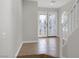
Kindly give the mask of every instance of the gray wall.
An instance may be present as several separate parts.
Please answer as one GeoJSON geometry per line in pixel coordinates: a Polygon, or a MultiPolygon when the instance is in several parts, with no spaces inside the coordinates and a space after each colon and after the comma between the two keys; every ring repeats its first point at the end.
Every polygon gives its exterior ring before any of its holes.
{"type": "Polygon", "coordinates": [[[69,40],[67,46],[67,50],[68,54],[67,52],[67,57],[74,58],[79,58],[79,29],[78,29],[74,32],[73,33],[69,38],[69,40]]]}
{"type": "Polygon", "coordinates": [[[23,0],[24,4],[23,2],[23,41],[37,41],[37,21],[38,17],[37,14],[38,16],[37,11],[37,2],[27,1],[28,0],[23,0]]]}
{"type": "Polygon", "coordinates": [[[0,57],[15,57],[16,52],[18,49],[20,43],[22,39],[22,29],[20,29],[22,25],[21,26],[18,24],[22,24],[21,21],[22,23],[21,16],[21,11],[22,11],[20,7],[22,4],[21,5],[21,0],[0,0],[0,57]],[[19,8],[19,12],[18,10],[19,8]]]}
{"type": "MultiPolygon", "coordinates": [[[[69,38],[68,45],[67,43],[67,47],[68,55],[67,53],[68,57],[76,58],[79,58],[79,45],[78,47],[79,43],[79,25],[78,27],[78,29],[75,30],[69,38]]],[[[78,2],[78,6],[77,9],[78,7],[78,11],[77,14],[78,12],[77,16],[78,15],[77,19],[78,17],[78,20],[79,21],[79,4],[78,2]]],[[[78,24],[79,24],[79,22],[78,22],[78,24]]]]}
{"type": "MultiPolygon", "coordinates": [[[[76,29],[68,39],[67,46],[66,44],[63,48],[63,57],[72,57],[70,58],[75,57],[79,57],[79,46],[78,48],[79,42],[79,29],[77,29],[77,31],[76,29]]],[[[66,5],[65,5],[59,9],[59,16],[60,14],[61,15],[63,11],[68,11],[71,7],[75,0],[72,0],[71,2],[66,5]]],[[[61,17],[62,16],[60,16],[60,17],[61,17]]],[[[61,18],[60,19],[61,21],[61,18]]]]}

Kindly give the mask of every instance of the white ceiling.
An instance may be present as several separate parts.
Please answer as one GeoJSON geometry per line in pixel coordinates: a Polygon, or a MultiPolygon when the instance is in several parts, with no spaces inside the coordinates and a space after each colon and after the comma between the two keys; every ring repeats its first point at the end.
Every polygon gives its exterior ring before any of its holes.
{"type": "Polygon", "coordinates": [[[33,1],[37,1],[38,2],[38,6],[41,7],[47,7],[54,8],[58,8],[66,4],[72,0],[52,0],[53,1],[57,1],[51,5],[51,0],[32,0],[33,1]]]}

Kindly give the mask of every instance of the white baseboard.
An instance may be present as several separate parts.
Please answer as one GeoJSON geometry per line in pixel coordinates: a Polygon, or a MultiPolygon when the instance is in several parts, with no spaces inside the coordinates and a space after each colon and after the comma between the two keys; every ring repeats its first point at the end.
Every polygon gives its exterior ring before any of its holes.
{"type": "Polygon", "coordinates": [[[22,42],[21,42],[19,47],[15,55],[15,59],[16,58],[23,44],[22,42]]]}
{"type": "Polygon", "coordinates": [[[67,57],[61,56],[59,57],[61,58],[65,58],[67,57]]]}
{"type": "Polygon", "coordinates": [[[15,59],[16,58],[21,48],[24,43],[37,43],[37,41],[22,41],[20,44],[20,45],[15,55],[15,59]]]}
{"type": "Polygon", "coordinates": [[[66,57],[60,57],[63,58],[68,58],[66,57]]]}
{"type": "Polygon", "coordinates": [[[22,41],[22,45],[24,43],[36,43],[38,41],[22,41]]]}

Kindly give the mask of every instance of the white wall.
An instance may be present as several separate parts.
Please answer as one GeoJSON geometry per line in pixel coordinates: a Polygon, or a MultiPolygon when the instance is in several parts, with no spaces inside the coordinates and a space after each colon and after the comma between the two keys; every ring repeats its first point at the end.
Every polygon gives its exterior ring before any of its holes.
{"type": "MultiPolygon", "coordinates": [[[[79,57],[79,51],[78,53],[79,47],[78,48],[79,43],[77,42],[79,42],[78,38],[79,38],[78,34],[79,36],[79,29],[77,29],[77,31],[76,29],[68,39],[68,41],[66,45],[64,46],[62,50],[64,51],[62,51],[63,53],[63,57],[79,57]]],[[[59,14],[60,16],[61,17],[62,12],[67,11],[69,11],[71,8],[75,0],[72,0],[71,2],[66,5],[65,5],[59,9],[59,14]]],[[[61,21],[61,19],[60,17],[60,21],[61,21]]]]}
{"type": "MultiPolygon", "coordinates": [[[[78,58],[79,58],[79,45],[78,47],[79,43],[79,27],[78,25],[78,29],[76,29],[68,39],[67,49],[68,53],[67,52],[67,57],[78,58]]],[[[77,16],[78,20],[79,21],[79,3],[77,4],[78,12],[77,10],[78,15],[77,13],[78,17],[77,16]]],[[[79,22],[77,23],[79,24],[79,22]]]]}
{"type": "Polygon", "coordinates": [[[22,0],[13,0],[13,2],[12,1],[13,31],[15,32],[13,34],[14,34],[14,39],[15,39],[13,45],[14,47],[13,48],[14,49],[14,54],[15,54],[15,56],[18,54],[18,50],[20,48],[20,45],[22,44],[22,40],[23,40],[23,27],[22,24],[23,24],[22,13],[23,10],[22,9],[24,9],[22,8],[23,7],[23,1],[22,0]],[[14,48],[15,48],[15,49],[14,48]]]}
{"type": "Polygon", "coordinates": [[[22,35],[22,31],[21,33],[22,29],[20,30],[18,30],[22,27],[18,24],[23,24],[20,22],[22,22],[21,18],[19,19],[18,17],[21,17],[21,13],[18,12],[21,12],[21,9],[19,5],[21,5],[21,0],[17,1],[19,0],[0,0],[0,57],[15,57],[16,52],[17,50],[17,46],[18,48],[20,41],[21,43],[22,35]],[[20,10],[17,12],[17,11],[19,7],[20,10]]]}
{"type": "Polygon", "coordinates": [[[37,2],[31,1],[23,0],[24,4],[23,2],[23,41],[37,41],[37,22],[38,18],[37,13],[37,2]]]}
{"type": "MultiPolygon", "coordinates": [[[[59,9],[59,24],[60,24],[59,28],[60,38],[61,36],[61,16],[64,11],[66,11],[66,12],[70,10],[72,6],[72,5],[74,2],[74,0],[65,5],[60,8],[59,9]]],[[[63,42],[61,38],[60,42],[61,40],[60,46],[61,44],[61,49],[60,47],[61,51],[60,49],[62,56],[61,54],[61,58],[63,55],[63,57],[67,57],[67,46],[66,44],[63,48],[62,46],[63,46],[62,42],[63,42]]]]}

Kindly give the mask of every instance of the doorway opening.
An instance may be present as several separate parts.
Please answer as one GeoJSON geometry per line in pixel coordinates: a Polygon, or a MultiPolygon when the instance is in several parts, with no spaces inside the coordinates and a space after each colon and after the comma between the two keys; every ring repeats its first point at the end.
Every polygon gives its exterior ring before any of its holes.
{"type": "Polygon", "coordinates": [[[38,37],[50,37],[57,36],[57,13],[56,12],[52,12],[48,11],[50,12],[39,12],[38,17],[38,37]]]}

